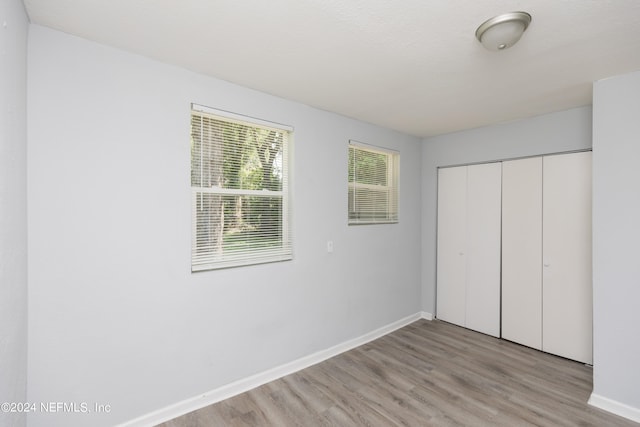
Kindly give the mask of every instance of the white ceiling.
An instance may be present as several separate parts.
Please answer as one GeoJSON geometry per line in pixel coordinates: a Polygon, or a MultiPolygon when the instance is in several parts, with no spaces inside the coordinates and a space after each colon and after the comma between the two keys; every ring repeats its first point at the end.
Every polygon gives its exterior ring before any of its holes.
{"type": "Polygon", "coordinates": [[[32,23],[39,24],[302,103],[419,136],[431,136],[591,104],[592,81],[640,69],[640,0],[195,0],[23,0],[32,23]],[[494,15],[521,9],[532,14],[532,23],[517,45],[502,52],[488,52],[474,39],[477,26],[494,15]]]}

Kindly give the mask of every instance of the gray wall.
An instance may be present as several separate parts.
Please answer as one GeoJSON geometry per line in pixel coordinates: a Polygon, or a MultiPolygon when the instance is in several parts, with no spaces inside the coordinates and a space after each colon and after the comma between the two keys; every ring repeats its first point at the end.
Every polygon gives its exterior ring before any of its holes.
{"type": "MultiPolygon", "coordinates": [[[[640,337],[638,329],[640,325],[640,262],[638,246],[640,241],[640,123],[640,72],[595,82],[594,87],[593,112],[593,228],[594,332],[594,394],[635,409],[630,412],[640,422],[640,337]]],[[[627,410],[614,404],[613,409],[627,410]]]]}
{"type": "Polygon", "coordinates": [[[28,161],[29,243],[29,400],[111,404],[110,414],[31,414],[29,422],[32,426],[114,425],[360,336],[420,311],[420,209],[421,143],[419,139],[253,91],[34,25],[30,26],[28,95],[29,131],[28,161]],[[190,274],[189,106],[191,102],[294,126],[293,198],[294,261],[190,274]],[[347,151],[349,138],[401,151],[400,224],[347,227],[347,151]],[[326,253],[326,240],[334,240],[334,253],[326,253]]]}
{"type": "Polygon", "coordinates": [[[591,107],[583,107],[493,126],[474,129],[425,139],[422,150],[422,310],[435,314],[436,269],[436,243],[437,167],[442,166],[481,162],[591,148],[591,107]]]}
{"type": "MultiPolygon", "coordinates": [[[[26,80],[28,20],[21,0],[3,0],[0,4],[0,20],[3,24],[0,30],[0,402],[26,402],[27,354],[27,245],[26,148],[26,80]]],[[[0,413],[0,426],[26,426],[26,413],[0,413]]]]}

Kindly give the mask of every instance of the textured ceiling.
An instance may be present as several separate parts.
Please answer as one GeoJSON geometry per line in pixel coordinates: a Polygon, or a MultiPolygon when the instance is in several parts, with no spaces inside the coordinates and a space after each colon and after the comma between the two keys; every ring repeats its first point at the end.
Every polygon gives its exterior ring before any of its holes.
{"type": "Polygon", "coordinates": [[[592,81],[640,69],[640,0],[401,0],[24,0],[31,22],[36,23],[299,102],[419,136],[431,136],[591,104],[592,81]],[[477,26],[494,15],[517,10],[528,11],[534,20],[516,47],[500,52],[488,52],[474,39],[477,26]]]}

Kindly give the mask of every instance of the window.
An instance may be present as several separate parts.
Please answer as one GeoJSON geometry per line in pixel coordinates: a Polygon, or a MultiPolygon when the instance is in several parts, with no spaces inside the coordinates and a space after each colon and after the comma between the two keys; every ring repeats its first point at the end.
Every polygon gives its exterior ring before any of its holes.
{"type": "Polygon", "coordinates": [[[289,144],[291,129],[284,126],[193,105],[191,116],[191,139],[192,239],[192,271],[197,271],[285,260],[292,259],[290,199],[289,201],[288,162],[289,144]]]}
{"type": "Polygon", "coordinates": [[[398,223],[398,196],[399,154],[394,151],[377,148],[350,141],[349,152],[348,214],[349,224],[398,223]]]}

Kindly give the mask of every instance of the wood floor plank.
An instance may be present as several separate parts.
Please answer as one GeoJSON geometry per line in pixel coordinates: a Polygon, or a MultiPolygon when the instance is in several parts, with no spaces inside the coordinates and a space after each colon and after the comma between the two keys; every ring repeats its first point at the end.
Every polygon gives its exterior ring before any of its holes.
{"type": "Polygon", "coordinates": [[[234,397],[163,423],[159,427],[240,426],[511,426],[591,426],[623,427],[640,425],[586,404],[592,390],[592,371],[591,367],[439,321],[420,320],[374,341],[313,366],[234,397]]]}

